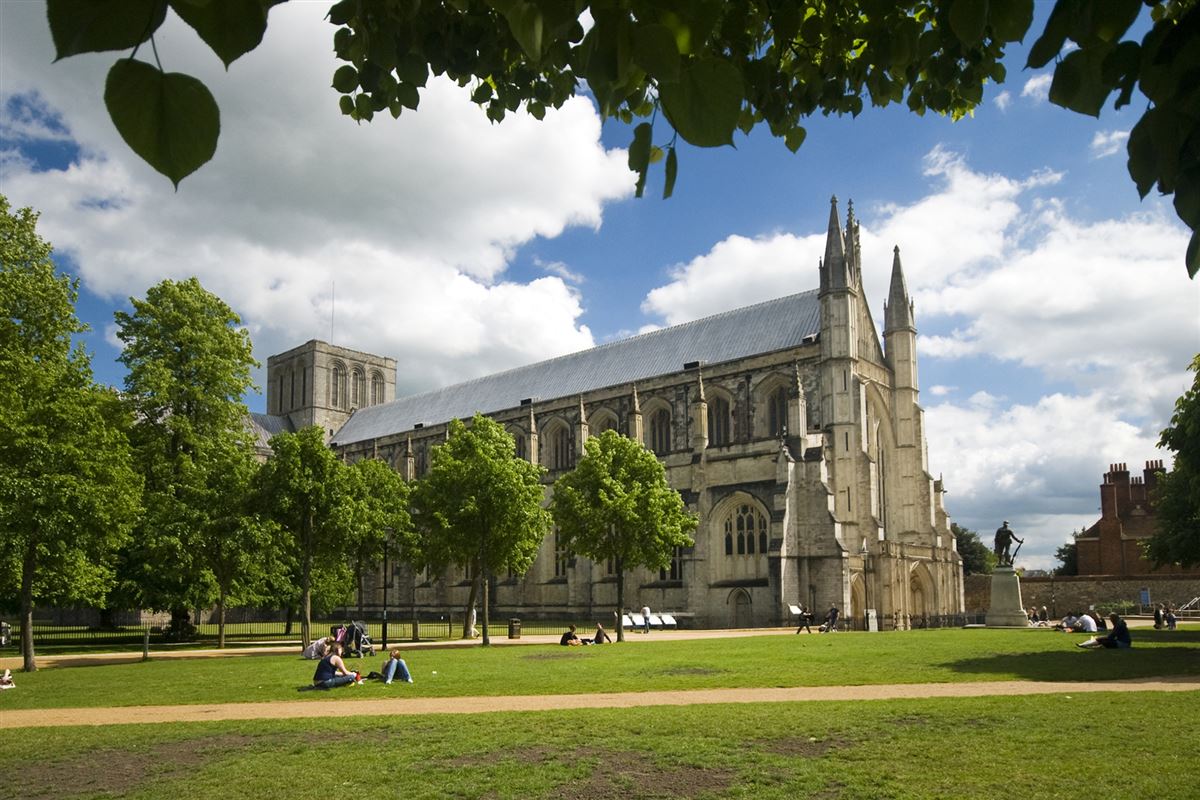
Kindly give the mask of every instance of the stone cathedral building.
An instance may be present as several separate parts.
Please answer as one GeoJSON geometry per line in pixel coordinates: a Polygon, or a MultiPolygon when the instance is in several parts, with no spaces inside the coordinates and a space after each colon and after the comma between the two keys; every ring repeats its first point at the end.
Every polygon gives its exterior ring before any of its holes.
{"type": "MultiPolygon", "coordinates": [[[[345,459],[382,458],[411,480],[426,471],[432,447],[445,440],[448,421],[482,412],[504,424],[515,439],[517,454],[547,468],[546,485],[574,465],[587,437],[610,428],[644,442],[664,463],[669,481],[700,520],[693,547],[678,549],[668,569],[627,573],[626,603],[672,612],[685,627],[735,627],[788,624],[790,605],[803,604],[821,613],[833,603],[858,620],[870,609],[903,628],[914,617],[959,613],[963,607],[963,573],[943,503],[943,487],[928,472],[922,408],[919,404],[915,317],[896,249],[881,343],[862,287],[858,224],[849,210],[844,232],[833,200],[824,257],[819,264],[819,288],[413,396],[395,399],[395,360],[313,341],[268,359],[267,415],[256,415],[262,434],[319,424],[345,459]]],[[[495,616],[610,621],[617,591],[611,564],[593,562],[563,550],[550,534],[527,574],[495,576],[495,616]]],[[[462,608],[470,589],[465,574],[413,574],[401,566],[389,591],[389,609],[401,613],[462,608]]]]}

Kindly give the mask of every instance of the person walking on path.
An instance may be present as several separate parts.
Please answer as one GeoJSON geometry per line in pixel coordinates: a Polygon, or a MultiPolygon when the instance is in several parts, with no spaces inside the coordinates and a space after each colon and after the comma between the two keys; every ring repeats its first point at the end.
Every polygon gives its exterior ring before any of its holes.
{"type": "Polygon", "coordinates": [[[642,612],[644,630],[642,631],[646,634],[650,633],[651,622],[650,624],[651,610],[648,605],[643,607],[642,612]]]}
{"type": "Polygon", "coordinates": [[[825,618],[825,623],[822,627],[824,632],[836,632],[837,628],[836,628],[839,617],[839,611],[836,604],[832,604],[825,618]]]}
{"type": "Polygon", "coordinates": [[[813,634],[810,626],[813,619],[813,615],[811,610],[802,605],[800,606],[799,625],[795,634],[799,634],[802,630],[806,630],[809,634],[813,634]]]}

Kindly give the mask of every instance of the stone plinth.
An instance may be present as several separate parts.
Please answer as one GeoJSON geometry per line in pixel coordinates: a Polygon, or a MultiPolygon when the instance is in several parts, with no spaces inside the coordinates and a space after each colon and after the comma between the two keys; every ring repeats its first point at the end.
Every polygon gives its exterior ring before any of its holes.
{"type": "Polygon", "coordinates": [[[988,627],[1028,627],[1028,617],[1022,603],[1020,579],[1011,566],[997,566],[991,576],[991,602],[984,621],[988,627]]]}

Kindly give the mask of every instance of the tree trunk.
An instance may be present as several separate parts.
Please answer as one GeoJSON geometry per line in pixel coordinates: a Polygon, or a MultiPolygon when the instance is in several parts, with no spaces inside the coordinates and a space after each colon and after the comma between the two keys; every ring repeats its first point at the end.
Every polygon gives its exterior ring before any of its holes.
{"type": "Polygon", "coordinates": [[[482,646],[490,646],[489,626],[490,610],[490,602],[489,581],[486,569],[481,574],[482,591],[483,597],[482,607],[483,611],[482,626],[482,646]]]}
{"type": "Polygon", "coordinates": [[[218,625],[218,649],[223,649],[226,645],[226,627],[226,617],[225,594],[224,590],[220,590],[217,601],[218,625]]]}
{"type": "Polygon", "coordinates": [[[617,642],[625,642],[623,625],[624,595],[623,560],[619,557],[615,560],[617,583],[617,642]]]}
{"type": "Polygon", "coordinates": [[[300,610],[301,614],[301,632],[302,646],[307,648],[311,641],[311,583],[312,561],[312,515],[310,511],[303,524],[305,529],[303,533],[304,551],[301,555],[302,562],[300,610]]]}
{"type": "Polygon", "coordinates": [[[35,658],[32,627],[33,619],[33,579],[36,566],[36,550],[32,538],[27,548],[23,563],[20,607],[21,643],[21,649],[23,660],[23,671],[28,672],[35,672],[37,668],[35,658]]]}
{"type": "Polygon", "coordinates": [[[475,606],[478,598],[480,583],[479,578],[480,570],[476,568],[475,573],[464,612],[464,620],[461,638],[468,639],[472,637],[472,610],[475,606]]]}

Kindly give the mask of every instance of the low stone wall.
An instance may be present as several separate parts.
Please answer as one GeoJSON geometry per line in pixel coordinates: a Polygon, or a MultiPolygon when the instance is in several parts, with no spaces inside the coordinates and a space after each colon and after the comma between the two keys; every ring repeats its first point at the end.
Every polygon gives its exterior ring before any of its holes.
{"type": "MultiPolygon", "coordinates": [[[[1022,601],[1026,608],[1046,606],[1052,618],[1060,617],[1073,610],[1085,610],[1091,606],[1125,602],[1139,605],[1143,587],[1149,590],[1151,603],[1170,603],[1177,607],[1200,595],[1200,577],[1144,576],[1078,576],[1022,577],[1021,582],[1022,601]]],[[[964,587],[966,611],[971,612],[986,610],[990,602],[990,575],[970,575],[965,577],[964,587]]]]}

